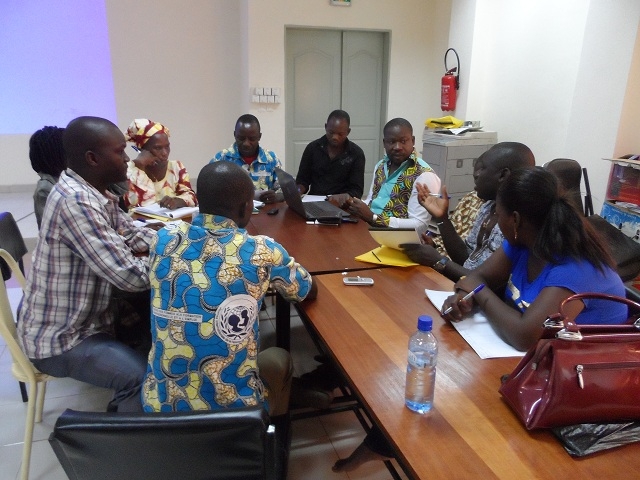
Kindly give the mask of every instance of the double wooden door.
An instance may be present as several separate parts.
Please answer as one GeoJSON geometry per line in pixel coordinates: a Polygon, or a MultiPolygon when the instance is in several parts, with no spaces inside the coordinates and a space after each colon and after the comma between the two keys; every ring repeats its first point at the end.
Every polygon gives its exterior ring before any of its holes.
{"type": "Polygon", "coordinates": [[[296,176],[302,154],[307,144],[325,134],[324,125],[330,112],[335,109],[342,109],[348,112],[351,118],[351,133],[348,138],[362,147],[366,157],[365,180],[365,197],[371,182],[373,167],[383,154],[382,141],[382,127],[386,115],[387,93],[387,81],[388,33],[382,32],[287,28],[286,33],[286,84],[285,89],[286,111],[286,148],[285,152],[286,170],[296,176]]]}

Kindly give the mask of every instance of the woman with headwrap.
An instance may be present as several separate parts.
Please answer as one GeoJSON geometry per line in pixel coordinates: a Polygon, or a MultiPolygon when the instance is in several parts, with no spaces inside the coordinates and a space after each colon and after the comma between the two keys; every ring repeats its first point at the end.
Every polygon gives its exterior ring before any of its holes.
{"type": "Polygon", "coordinates": [[[125,134],[126,140],[135,144],[134,148],[140,152],[137,158],[130,162],[128,168],[129,191],[123,197],[124,203],[127,209],[139,206],[146,206],[156,203],[171,209],[197,205],[196,195],[192,188],[188,174],[184,166],[180,161],[168,159],[170,153],[169,130],[161,124],[147,119],[135,119],[128,128],[125,134]]]}

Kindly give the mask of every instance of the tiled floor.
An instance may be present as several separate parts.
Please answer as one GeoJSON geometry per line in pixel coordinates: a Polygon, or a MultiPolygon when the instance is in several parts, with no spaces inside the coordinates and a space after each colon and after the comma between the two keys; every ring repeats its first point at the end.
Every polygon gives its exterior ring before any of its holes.
{"type": "MultiPolygon", "coordinates": [[[[365,464],[354,472],[344,473],[335,473],[330,470],[337,459],[346,457],[358,446],[364,437],[364,432],[352,411],[295,421],[293,425],[288,480],[324,479],[364,479],[379,480],[393,478],[380,461],[365,464]]],[[[57,418],[66,408],[104,411],[111,396],[111,391],[67,379],[56,379],[48,383],[42,423],[35,426],[30,478],[51,480],[66,479],[65,475],[47,441],[57,418]]],[[[0,337],[0,480],[13,480],[18,478],[21,464],[26,406],[22,403],[17,383],[10,373],[11,359],[4,341],[0,337]]],[[[37,227],[33,213],[31,192],[15,193],[0,193],[0,211],[11,211],[31,251],[37,235],[37,227]]],[[[316,350],[300,319],[296,315],[292,319],[291,333],[292,355],[297,376],[311,370],[318,364],[313,359],[313,354],[316,350]]],[[[266,312],[261,312],[260,328],[262,345],[266,347],[275,343],[274,308],[270,305],[266,312]]]]}

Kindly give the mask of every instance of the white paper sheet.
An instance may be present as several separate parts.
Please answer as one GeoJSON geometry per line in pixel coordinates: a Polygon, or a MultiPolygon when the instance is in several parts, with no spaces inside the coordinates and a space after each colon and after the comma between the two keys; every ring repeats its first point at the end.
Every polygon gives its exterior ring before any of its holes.
{"type": "MultiPolygon", "coordinates": [[[[473,349],[474,349],[481,359],[507,357],[520,357],[524,356],[525,352],[521,352],[506,343],[498,336],[489,323],[485,315],[478,310],[474,315],[457,322],[450,322],[473,349]]],[[[454,292],[438,291],[425,289],[425,293],[433,305],[441,312],[445,300],[454,292]]]]}
{"type": "Polygon", "coordinates": [[[325,201],[327,196],[323,195],[311,195],[305,194],[302,198],[302,203],[306,202],[325,201]]]}
{"type": "Polygon", "coordinates": [[[156,203],[142,207],[135,207],[133,211],[140,214],[147,214],[160,216],[172,219],[182,218],[186,216],[191,216],[199,211],[198,207],[183,207],[172,210],[166,207],[162,207],[157,203],[156,203]]]}

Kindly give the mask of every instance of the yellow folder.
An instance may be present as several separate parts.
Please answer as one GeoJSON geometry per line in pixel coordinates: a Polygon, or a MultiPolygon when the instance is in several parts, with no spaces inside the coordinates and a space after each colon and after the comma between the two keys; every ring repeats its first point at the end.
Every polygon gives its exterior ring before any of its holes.
{"type": "Polygon", "coordinates": [[[403,251],[397,250],[389,247],[381,246],[354,258],[357,259],[355,260],[376,264],[394,266],[409,266],[420,265],[417,263],[411,261],[403,251]]]}

